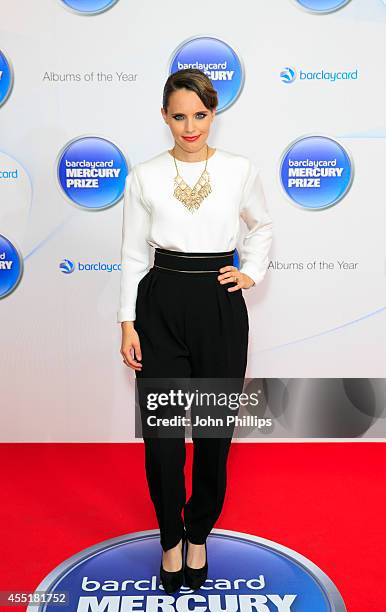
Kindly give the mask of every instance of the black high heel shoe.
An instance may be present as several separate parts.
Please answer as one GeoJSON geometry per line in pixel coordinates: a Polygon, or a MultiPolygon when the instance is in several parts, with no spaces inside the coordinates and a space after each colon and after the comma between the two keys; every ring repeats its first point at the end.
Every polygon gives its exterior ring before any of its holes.
{"type": "Polygon", "coordinates": [[[196,590],[200,588],[205,582],[207,578],[208,572],[207,545],[205,540],[205,548],[206,560],[204,566],[200,568],[192,568],[188,566],[186,562],[188,545],[186,537],[186,553],[184,565],[184,576],[186,585],[189,586],[192,590],[196,590]]]}
{"type": "Polygon", "coordinates": [[[184,574],[184,566],[183,562],[184,558],[184,547],[186,540],[185,532],[182,537],[181,560],[182,564],[180,569],[176,571],[168,571],[163,568],[162,563],[162,557],[161,555],[160,574],[160,579],[166,593],[170,594],[175,592],[179,590],[183,584],[184,574]]]}

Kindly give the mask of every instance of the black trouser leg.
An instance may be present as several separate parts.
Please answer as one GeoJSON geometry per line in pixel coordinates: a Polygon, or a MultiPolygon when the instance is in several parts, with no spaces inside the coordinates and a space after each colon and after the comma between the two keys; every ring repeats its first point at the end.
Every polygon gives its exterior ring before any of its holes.
{"type": "MultiPolygon", "coordinates": [[[[140,282],[138,287],[136,329],[140,339],[143,367],[141,372],[136,371],[137,385],[146,385],[149,378],[151,386],[164,377],[173,377],[189,378],[191,374],[189,353],[181,338],[182,330],[182,318],[178,305],[171,303],[169,313],[162,308],[164,296],[162,278],[152,269],[140,282]]],[[[150,435],[143,435],[145,451],[145,468],[150,495],[154,506],[160,530],[160,544],[165,551],[177,545],[183,535],[184,523],[181,515],[186,499],[184,469],[186,454],[185,437],[156,437],[156,431],[150,435]]],[[[144,420],[149,414],[145,406],[141,405],[141,417],[144,431],[144,420]]]]}
{"type": "MultiPolygon", "coordinates": [[[[166,377],[187,379],[193,377],[224,378],[229,377],[242,379],[245,373],[248,341],[248,316],[241,290],[229,293],[226,289],[234,284],[221,285],[213,275],[195,274],[157,270],[153,268],[141,281],[138,288],[136,329],[141,343],[143,369],[136,373],[137,383],[146,378],[160,379],[166,377]]],[[[185,453],[185,437],[144,437],[146,474],[160,529],[162,547],[165,551],[175,546],[182,536],[183,524],[181,513],[184,506],[184,519],[189,540],[193,543],[203,543],[221,512],[226,491],[226,464],[232,436],[232,431],[228,437],[209,438],[192,436],[194,447],[192,482],[192,494],[187,504],[184,475],[185,453]]],[[[141,406],[141,418],[145,416],[145,408],[141,406]]]]}
{"type": "MultiPolygon", "coordinates": [[[[221,379],[215,389],[228,393],[235,392],[241,393],[246,368],[249,326],[247,310],[241,291],[228,293],[227,288],[235,285],[232,283],[221,285],[217,282],[211,291],[202,292],[191,301],[188,310],[191,315],[192,322],[188,330],[187,339],[192,358],[192,378],[202,377],[206,379],[221,379]],[[206,314],[201,317],[193,317],[193,309],[206,314]]],[[[196,544],[203,544],[221,513],[226,493],[227,475],[226,467],[234,427],[229,427],[220,432],[220,437],[203,437],[192,435],[194,450],[192,481],[192,495],[185,505],[184,518],[189,541],[196,544]]],[[[238,410],[233,410],[231,414],[238,414],[238,410]]],[[[209,387],[215,386],[209,382],[209,387]]],[[[193,418],[196,412],[192,410],[193,418]]]]}

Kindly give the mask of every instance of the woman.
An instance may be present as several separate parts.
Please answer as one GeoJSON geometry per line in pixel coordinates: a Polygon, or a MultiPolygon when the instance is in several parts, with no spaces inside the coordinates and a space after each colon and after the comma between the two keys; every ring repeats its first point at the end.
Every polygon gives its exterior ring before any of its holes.
{"type": "MultiPolygon", "coordinates": [[[[122,327],[121,353],[125,364],[135,371],[137,383],[151,378],[192,377],[243,379],[246,367],[249,325],[246,305],[241,291],[259,283],[265,275],[272,236],[272,223],[267,211],[258,169],[247,157],[208,146],[207,141],[218,103],[217,94],[207,76],[198,69],[184,69],[170,75],[165,84],[161,112],[174,140],[173,148],[133,167],[126,180],[122,235],[120,307],[117,318],[122,327]],[[249,228],[240,250],[240,270],[232,264],[238,235],[240,216],[249,228]],[[155,248],[154,266],[150,268],[151,247],[155,248]]],[[[191,497],[186,504],[184,475],[185,441],[183,437],[161,437],[156,434],[144,436],[146,476],[159,525],[162,550],[160,578],[166,592],[173,593],[184,583],[196,590],[205,582],[208,569],[206,539],[222,509],[226,486],[226,463],[232,434],[215,437],[192,436],[194,449],[191,497]]],[[[144,406],[141,402],[141,418],[144,425],[144,406]]]]}

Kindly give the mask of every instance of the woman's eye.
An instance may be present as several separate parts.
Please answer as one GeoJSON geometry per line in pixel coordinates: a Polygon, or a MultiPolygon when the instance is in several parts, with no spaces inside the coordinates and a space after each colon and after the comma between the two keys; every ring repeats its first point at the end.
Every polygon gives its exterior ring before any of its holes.
{"type": "MultiPolygon", "coordinates": [[[[206,113],[200,112],[202,113],[198,113],[195,115],[200,117],[198,118],[204,118],[206,117],[206,113]]],[[[177,115],[176,116],[175,114],[174,119],[179,120],[180,120],[181,117],[185,117],[181,114],[177,115]]]]}

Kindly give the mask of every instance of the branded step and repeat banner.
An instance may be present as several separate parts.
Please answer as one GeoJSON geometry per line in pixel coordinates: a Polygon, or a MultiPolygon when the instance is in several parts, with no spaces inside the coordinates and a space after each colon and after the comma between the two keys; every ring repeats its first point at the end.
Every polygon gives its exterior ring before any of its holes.
{"type": "Polygon", "coordinates": [[[172,146],[171,135],[161,116],[162,90],[168,74],[184,67],[200,67],[210,78],[219,94],[219,105],[208,144],[250,157],[259,167],[275,232],[266,279],[257,287],[243,291],[249,310],[250,334],[247,384],[259,389],[265,400],[244,410],[255,418],[239,436],[244,439],[384,439],[386,435],[385,388],[385,224],[384,167],[386,156],[385,81],[381,78],[386,48],[386,3],[382,0],[242,0],[235,5],[217,1],[196,3],[185,19],[174,2],[132,2],[128,0],[49,0],[9,2],[2,0],[0,29],[0,264],[2,441],[139,441],[134,430],[134,373],[121,362],[120,327],[116,322],[119,289],[122,212],[125,179],[132,166],[172,146]]]}
{"type": "MultiPolygon", "coordinates": [[[[249,311],[250,339],[245,396],[236,433],[239,442],[283,440],[386,440],[385,379],[385,226],[384,165],[386,157],[385,81],[382,77],[385,52],[386,1],[382,0],[242,0],[237,3],[198,0],[193,4],[121,0],[2,0],[0,27],[0,197],[1,441],[87,441],[138,441],[134,373],[122,363],[120,352],[121,330],[115,319],[118,310],[123,197],[126,178],[134,164],[148,159],[173,145],[160,111],[164,82],[170,73],[184,67],[198,67],[210,77],[219,95],[219,105],[208,144],[250,157],[259,167],[275,232],[266,278],[259,286],[244,292],[249,311]]],[[[346,606],[337,585],[307,557],[278,543],[245,533],[215,528],[209,537],[210,577],[198,595],[186,588],[167,596],[159,584],[159,530],[136,532],[100,542],[63,561],[42,579],[27,609],[45,611],[66,603],[69,611],[198,609],[268,612],[345,612],[346,606]]],[[[243,226],[234,265],[246,230],[243,226]]]]}

